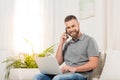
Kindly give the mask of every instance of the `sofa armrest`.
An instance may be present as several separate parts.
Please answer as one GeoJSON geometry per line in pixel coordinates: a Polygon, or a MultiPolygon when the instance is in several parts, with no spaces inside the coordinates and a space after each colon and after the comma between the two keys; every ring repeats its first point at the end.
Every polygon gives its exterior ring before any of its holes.
{"type": "Polygon", "coordinates": [[[104,52],[99,52],[99,63],[97,68],[93,70],[93,71],[92,75],[91,75],[89,80],[99,80],[101,74],[104,66],[106,57],[106,53],[104,52]]]}

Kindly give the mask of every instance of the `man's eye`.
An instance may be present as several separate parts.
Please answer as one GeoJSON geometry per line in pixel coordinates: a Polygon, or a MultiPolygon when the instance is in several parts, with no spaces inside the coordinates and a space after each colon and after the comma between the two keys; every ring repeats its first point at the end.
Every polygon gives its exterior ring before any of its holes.
{"type": "Polygon", "coordinates": [[[67,29],[70,29],[70,27],[67,27],[67,29]]]}

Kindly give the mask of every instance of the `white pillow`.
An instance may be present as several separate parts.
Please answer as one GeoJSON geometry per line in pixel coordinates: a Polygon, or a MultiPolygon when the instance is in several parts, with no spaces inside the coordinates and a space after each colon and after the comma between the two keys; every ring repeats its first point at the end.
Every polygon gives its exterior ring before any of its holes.
{"type": "Polygon", "coordinates": [[[106,59],[105,63],[102,74],[101,75],[100,80],[120,80],[120,51],[108,51],[106,55],[106,59]]]}

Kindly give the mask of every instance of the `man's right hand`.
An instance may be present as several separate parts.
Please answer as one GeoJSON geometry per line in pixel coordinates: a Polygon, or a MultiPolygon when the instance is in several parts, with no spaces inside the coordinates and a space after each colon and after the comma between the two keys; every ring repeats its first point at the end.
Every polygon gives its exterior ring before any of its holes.
{"type": "Polygon", "coordinates": [[[65,43],[68,38],[67,39],[67,35],[66,32],[64,32],[61,37],[60,43],[63,44],[65,43]]]}

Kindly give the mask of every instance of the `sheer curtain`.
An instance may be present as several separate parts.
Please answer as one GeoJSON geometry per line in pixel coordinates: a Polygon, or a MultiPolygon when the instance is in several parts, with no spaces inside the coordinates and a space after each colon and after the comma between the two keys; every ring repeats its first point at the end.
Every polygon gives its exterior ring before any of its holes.
{"type": "Polygon", "coordinates": [[[53,13],[52,7],[54,7],[49,3],[50,1],[48,0],[16,0],[15,5],[14,23],[14,43],[15,53],[25,52],[28,53],[32,53],[32,49],[30,48],[33,48],[35,53],[38,53],[45,48],[47,44],[51,43],[52,45],[52,42],[51,42],[53,38],[52,35],[53,35],[52,33],[54,28],[53,27],[53,16],[52,18],[53,13]],[[30,42],[32,44],[29,44],[26,40],[30,42]],[[52,19],[50,20],[51,17],[52,19]],[[48,31],[49,30],[51,31],[48,31]]]}
{"type": "Polygon", "coordinates": [[[107,50],[120,50],[120,35],[119,37],[120,31],[120,9],[117,8],[120,7],[119,2],[120,4],[120,1],[116,0],[107,0],[107,12],[106,16],[107,20],[107,26],[106,24],[107,28],[107,50]]]}
{"type": "Polygon", "coordinates": [[[12,43],[12,31],[13,27],[12,29],[13,17],[14,5],[14,1],[12,0],[0,0],[0,80],[4,80],[5,70],[6,64],[1,63],[4,62],[2,61],[6,59],[6,57],[10,55],[11,52],[12,54],[12,45],[11,47],[12,43]]]}

